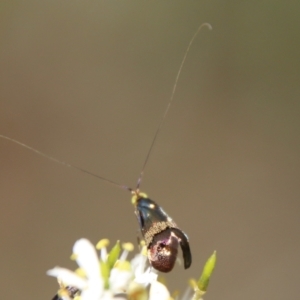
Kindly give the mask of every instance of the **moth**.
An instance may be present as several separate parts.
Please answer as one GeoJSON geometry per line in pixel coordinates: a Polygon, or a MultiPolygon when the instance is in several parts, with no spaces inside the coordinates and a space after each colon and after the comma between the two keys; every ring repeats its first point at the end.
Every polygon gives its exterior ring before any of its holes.
{"type": "Polygon", "coordinates": [[[168,214],[164,211],[162,207],[148,197],[146,194],[135,191],[132,200],[132,201],[135,206],[135,211],[140,227],[143,236],[147,247],[147,253],[149,261],[153,268],[161,272],[170,272],[173,268],[177,258],[179,244],[182,250],[184,263],[184,268],[186,269],[190,267],[192,260],[188,237],[176,224],[168,214]]]}
{"type": "MultiPolygon", "coordinates": [[[[192,261],[192,257],[188,237],[177,225],[173,220],[163,209],[158,203],[152,200],[144,193],[139,191],[145,169],[153,148],[173,100],[180,74],[188,53],[193,42],[200,30],[204,27],[211,29],[210,24],[204,23],[197,30],[190,41],[180,65],[169,101],[157,129],[147,154],[135,189],[119,184],[111,180],[88,171],[82,168],[63,162],[27,145],[9,137],[2,135],[0,137],[30,150],[48,159],[60,164],[88,174],[98,178],[108,183],[128,191],[132,194],[132,202],[142,235],[146,243],[148,259],[151,266],[155,269],[161,272],[170,272],[173,268],[177,258],[179,246],[181,248],[185,269],[190,268],[192,261]]],[[[79,291],[71,287],[65,287],[71,298],[75,296],[79,291]]],[[[61,299],[57,294],[53,299],[57,300],[61,299]]]]}

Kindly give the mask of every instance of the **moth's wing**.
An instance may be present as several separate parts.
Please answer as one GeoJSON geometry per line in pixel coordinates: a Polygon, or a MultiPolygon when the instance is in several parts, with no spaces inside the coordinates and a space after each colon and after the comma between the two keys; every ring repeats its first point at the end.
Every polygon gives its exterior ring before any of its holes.
{"type": "Polygon", "coordinates": [[[177,236],[180,241],[180,245],[182,250],[184,262],[184,268],[186,269],[190,267],[192,262],[192,257],[190,249],[189,242],[187,235],[184,232],[177,228],[172,228],[172,232],[177,236]]]}

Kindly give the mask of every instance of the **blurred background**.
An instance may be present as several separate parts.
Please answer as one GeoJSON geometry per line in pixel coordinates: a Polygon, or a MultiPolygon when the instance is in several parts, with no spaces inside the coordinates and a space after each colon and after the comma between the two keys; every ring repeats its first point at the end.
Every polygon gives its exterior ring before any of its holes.
{"type": "MultiPolygon", "coordinates": [[[[178,69],[189,41],[201,23],[210,22],[214,30],[202,30],[194,42],[182,71],[174,101],[146,169],[142,189],[165,209],[189,236],[193,257],[192,267],[185,271],[178,265],[166,278],[169,288],[184,290],[190,277],[198,277],[205,261],[214,250],[218,250],[218,263],[205,299],[297,299],[299,294],[300,241],[299,186],[300,84],[299,1],[62,1],[8,0],[0,3],[0,133],[32,146],[52,156],[113,180],[134,187],[156,129],[168,102],[178,69]]],[[[69,260],[73,244],[78,238],[85,237],[95,243],[102,238],[109,238],[113,243],[117,240],[136,242],[138,226],[130,201],[130,195],[97,179],[54,163],[6,140],[0,139],[1,256],[1,294],[3,299],[51,299],[58,287],[55,279],[46,276],[46,270],[58,265],[74,269],[77,265],[69,260]]]]}

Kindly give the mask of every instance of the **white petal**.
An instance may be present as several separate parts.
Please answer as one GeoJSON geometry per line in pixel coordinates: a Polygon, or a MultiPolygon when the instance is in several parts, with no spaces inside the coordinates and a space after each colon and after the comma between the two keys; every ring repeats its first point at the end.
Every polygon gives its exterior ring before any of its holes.
{"type": "Polygon", "coordinates": [[[47,271],[47,275],[55,277],[61,281],[66,285],[69,285],[77,288],[81,290],[87,287],[87,281],[73,272],[67,269],[58,267],[56,267],[52,269],[47,271]]]}
{"type": "Polygon", "coordinates": [[[85,290],[87,291],[83,291],[80,296],[80,300],[112,300],[114,299],[113,294],[109,291],[105,291],[101,296],[97,296],[90,290],[85,290]]]}
{"type": "Polygon", "coordinates": [[[106,290],[101,297],[101,300],[115,300],[115,298],[112,292],[107,290],[106,290]]]}
{"type": "Polygon", "coordinates": [[[111,291],[113,291],[115,293],[121,292],[125,290],[127,290],[129,284],[133,278],[133,275],[131,271],[121,270],[117,268],[113,268],[111,271],[109,280],[109,284],[111,291]]]}
{"type": "Polygon", "coordinates": [[[76,260],[78,264],[85,272],[86,276],[88,280],[88,288],[83,292],[89,295],[90,300],[95,299],[99,299],[104,289],[103,285],[104,285],[100,272],[99,260],[94,246],[89,240],[85,239],[80,239],[74,244],[73,251],[76,256],[76,260]]]}
{"type": "Polygon", "coordinates": [[[155,282],[152,282],[149,293],[149,300],[169,300],[170,296],[170,294],[167,288],[161,283],[157,281],[153,281],[155,282]]]}
{"type": "Polygon", "coordinates": [[[147,257],[141,254],[137,254],[131,261],[131,266],[136,277],[144,273],[147,261],[147,257]]]}
{"type": "Polygon", "coordinates": [[[92,291],[94,290],[88,289],[86,290],[85,290],[81,293],[80,298],[82,300],[99,300],[101,299],[99,295],[97,295],[92,291]]]}
{"type": "Polygon", "coordinates": [[[142,285],[146,287],[147,285],[151,284],[151,283],[156,281],[158,276],[157,273],[153,272],[150,267],[144,272],[144,273],[137,276],[134,280],[137,283],[142,285]]]}
{"type": "Polygon", "coordinates": [[[88,240],[83,238],[75,242],[73,249],[73,252],[76,256],[76,260],[79,266],[80,267],[85,271],[87,278],[101,277],[100,276],[100,271],[99,262],[95,248],[93,244],[88,240]]]}

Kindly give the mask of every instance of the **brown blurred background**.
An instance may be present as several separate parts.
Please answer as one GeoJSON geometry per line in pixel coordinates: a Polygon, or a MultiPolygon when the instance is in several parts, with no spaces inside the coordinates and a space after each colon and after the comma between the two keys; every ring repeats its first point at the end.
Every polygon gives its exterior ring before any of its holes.
{"type": "MultiPolygon", "coordinates": [[[[184,290],[188,278],[198,276],[207,257],[216,249],[218,253],[217,267],[206,299],[298,299],[300,258],[299,179],[300,90],[299,85],[300,52],[299,31],[300,1],[73,1],[10,1],[1,1],[0,10],[0,133],[16,139],[51,155],[121,183],[134,186],[159,121],[168,101],[178,68],[190,39],[202,22],[212,23],[213,31],[203,30],[194,43],[182,72],[174,102],[146,169],[142,188],[167,211],[190,237],[193,256],[193,266],[185,272],[179,265],[166,277],[170,288],[184,290]]],[[[62,167],[8,141],[0,140],[1,256],[1,295],[3,299],[50,299],[57,289],[56,280],[45,275],[46,270],[56,265],[75,268],[69,257],[75,239],[86,237],[95,243],[101,238],[135,242],[138,225],[127,193],[87,175],[62,167]]]]}

